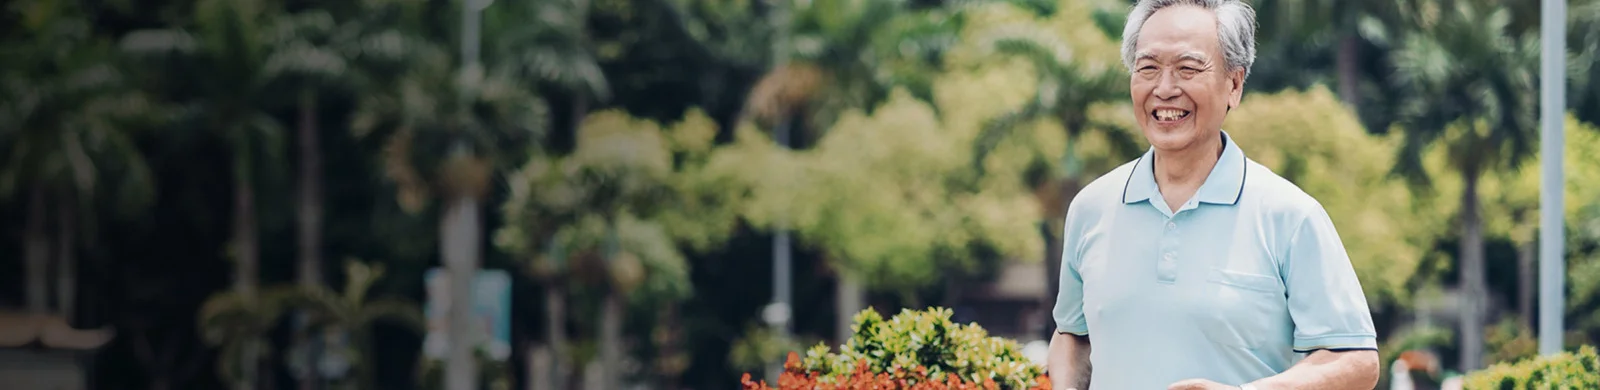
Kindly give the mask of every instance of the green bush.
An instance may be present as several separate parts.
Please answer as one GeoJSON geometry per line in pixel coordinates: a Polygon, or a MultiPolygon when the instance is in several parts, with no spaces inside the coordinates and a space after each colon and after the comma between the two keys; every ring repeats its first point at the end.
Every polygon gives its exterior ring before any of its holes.
{"type": "Polygon", "coordinates": [[[887,321],[870,308],[855,315],[852,336],[841,348],[840,353],[831,353],[828,346],[820,343],[806,352],[802,364],[806,370],[822,373],[821,382],[831,383],[852,373],[860,361],[865,361],[872,374],[885,373],[899,377],[923,369],[927,378],[945,378],[947,373],[953,373],[963,380],[979,384],[989,379],[1004,388],[1031,388],[1036,386],[1044,370],[1023,356],[1016,342],[1005,338],[988,336],[987,332],[977,324],[963,325],[950,321],[952,311],[945,308],[933,308],[923,311],[904,310],[887,321]]]}
{"type": "Polygon", "coordinates": [[[1465,378],[1465,389],[1471,390],[1572,389],[1600,389],[1600,361],[1593,346],[1583,346],[1575,353],[1568,352],[1552,356],[1529,359],[1514,363],[1501,363],[1471,374],[1465,378]]]}

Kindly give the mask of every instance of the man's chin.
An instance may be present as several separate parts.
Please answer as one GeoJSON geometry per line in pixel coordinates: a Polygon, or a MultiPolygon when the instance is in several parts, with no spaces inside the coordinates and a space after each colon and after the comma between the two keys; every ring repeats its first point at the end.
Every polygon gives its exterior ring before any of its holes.
{"type": "Polygon", "coordinates": [[[1144,132],[1147,142],[1158,150],[1180,150],[1192,146],[1198,138],[1199,132],[1191,126],[1183,126],[1174,128],[1170,128],[1152,124],[1145,127],[1144,132]]]}

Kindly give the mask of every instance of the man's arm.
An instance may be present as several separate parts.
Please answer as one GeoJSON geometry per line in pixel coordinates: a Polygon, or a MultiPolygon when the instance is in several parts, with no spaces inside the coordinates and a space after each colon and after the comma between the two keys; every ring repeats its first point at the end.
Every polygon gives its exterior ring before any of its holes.
{"type": "Polygon", "coordinates": [[[1314,352],[1288,370],[1277,375],[1250,383],[1260,390],[1291,389],[1356,389],[1367,390],[1375,388],[1379,379],[1380,371],[1379,354],[1371,349],[1335,351],[1322,349],[1314,352]]]}
{"type": "Polygon", "coordinates": [[[1056,332],[1051,339],[1047,364],[1052,389],[1069,389],[1088,390],[1092,368],[1090,362],[1090,341],[1088,337],[1064,332],[1056,332]]]}

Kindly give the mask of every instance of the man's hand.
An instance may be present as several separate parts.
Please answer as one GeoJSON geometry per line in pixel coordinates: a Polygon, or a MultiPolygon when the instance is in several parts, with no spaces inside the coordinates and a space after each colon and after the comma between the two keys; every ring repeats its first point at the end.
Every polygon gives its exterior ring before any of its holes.
{"type": "Polygon", "coordinates": [[[1169,385],[1168,390],[1234,390],[1238,388],[1234,386],[1230,386],[1204,379],[1187,379],[1169,385]]]}

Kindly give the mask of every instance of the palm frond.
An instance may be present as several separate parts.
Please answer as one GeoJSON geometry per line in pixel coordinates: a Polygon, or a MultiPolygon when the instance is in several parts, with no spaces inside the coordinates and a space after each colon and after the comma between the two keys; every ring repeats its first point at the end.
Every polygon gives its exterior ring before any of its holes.
{"type": "Polygon", "coordinates": [[[972,166],[980,172],[984,171],[988,157],[1004,140],[1010,138],[1017,128],[1025,123],[1038,118],[1045,108],[1037,104],[1028,104],[1019,109],[985,121],[984,125],[973,145],[973,156],[972,166]]]}
{"type": "Polygon", "coordinates": [[[421,333],[426,331],[426,320],[421,312],[414,303],[400,300],[390,300],[386,299],[368,302],[363,304],[354,322],[360,326],[368,326],[380,322],[386,322],[404,327],[411,331],[421,333]]]}
{"type": "Polygon", "coordinates": [[[1062,73],[1074,60],[1071,49],[1068,45],[1051,33],[1035,27],[1025,26],[1004,26],[987,32],[981,39],[986,52],[998,55],[1019,57],[1028,60],[1035,68],[1035,72],[1042,74],[1053,74],[1062,73]]]}
{"type": "Polygon", "coordinates": [[[163,58],[176,55],[189,55],[195,53],[199,46],[196,38],[188,32],[180,29],[154,29],[152,30],[138,30],[127,34],[120,41],[120,48],[130,55],[154,58],[163,58]]]}
{"type": "Polygon", "coordinates": [[[332,48],[316,46],[308,42],[302,41],[293,41],[269,54],[263,66],[263,72],[269,77],[290,76],[314,80],[327,81],[340,80],[344,74],[348,71],[349,65],[347,60],[332,48]]]}

